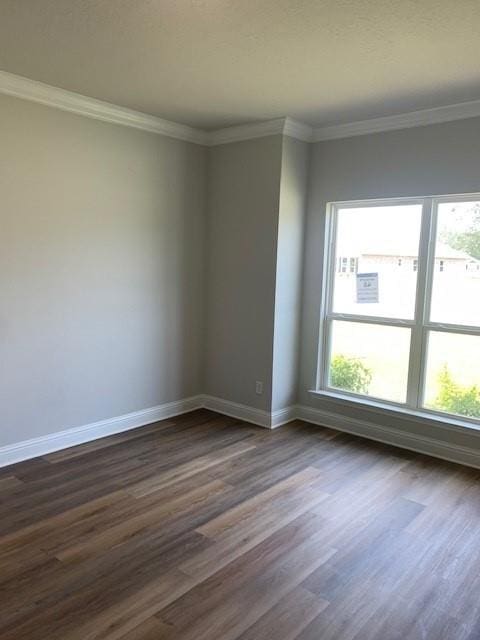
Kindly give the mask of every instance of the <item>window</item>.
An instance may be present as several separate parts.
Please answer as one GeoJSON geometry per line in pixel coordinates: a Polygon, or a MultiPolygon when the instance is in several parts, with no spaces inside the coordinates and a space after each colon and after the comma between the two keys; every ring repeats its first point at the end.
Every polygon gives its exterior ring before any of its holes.
{"type": "Polygon", "coordinates": [[[356,273],[357,267],[357,259],[355,258],[339,257],[336,262],[337,266],[337,273],[356,273]]]}
{"type": "Polygon", "coordinates": [[[324,301],[321,321],[322,331],[317,388],[324,391],[402,407],[409,410],[454,416],[463,420],[480,422],[480,237],[480,196],[407,199],[354,203],[330,204],[329,211],[324,301]],[[405,260],[412,264],[412,269],[398,269],[405,260]],[[362,286],[370,287],[366,296],[362,286]],[[342,256],[353,256],[349,262],[342,256]]]}

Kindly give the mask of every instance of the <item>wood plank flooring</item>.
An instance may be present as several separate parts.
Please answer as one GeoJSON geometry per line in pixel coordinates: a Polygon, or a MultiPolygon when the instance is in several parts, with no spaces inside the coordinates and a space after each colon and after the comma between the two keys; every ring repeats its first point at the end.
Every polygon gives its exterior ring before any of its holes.
{"type": "Polygon", "coordinates": [[[0,470],[0,640],[480,640],[480,472],[297,421],[272,432],[203,409],[179,417],[0,470]]]}

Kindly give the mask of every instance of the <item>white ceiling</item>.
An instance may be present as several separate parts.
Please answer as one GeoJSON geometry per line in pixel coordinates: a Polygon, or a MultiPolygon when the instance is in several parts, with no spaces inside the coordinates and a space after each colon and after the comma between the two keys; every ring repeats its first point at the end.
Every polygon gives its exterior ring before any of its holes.
{"type": "Polygon", "coordinates": [[[480,99],[480,0],[0,0],[0,69],[177,122],[210,129],[290,115],[312,125],[330,125],[480,99]]]}

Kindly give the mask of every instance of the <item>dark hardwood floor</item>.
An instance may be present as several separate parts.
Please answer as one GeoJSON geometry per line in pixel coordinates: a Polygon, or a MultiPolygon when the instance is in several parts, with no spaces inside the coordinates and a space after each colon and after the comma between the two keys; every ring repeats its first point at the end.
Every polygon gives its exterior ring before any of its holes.
{"type": "Polygon", "coordinates": [[[474,640],[480,639],[480,472],[297,421],[272,432],[203,410],[0,470],[0,639],[5,640],[474,640]]]}

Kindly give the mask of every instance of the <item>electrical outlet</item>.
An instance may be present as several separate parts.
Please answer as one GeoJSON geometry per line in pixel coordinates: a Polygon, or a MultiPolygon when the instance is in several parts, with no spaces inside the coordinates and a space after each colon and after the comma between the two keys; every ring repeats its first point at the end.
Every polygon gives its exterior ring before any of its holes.
{"type": "Polygon", "coordinates": [[[261,381],[256,381],[255,386],[255,388],[256,394],[260,395],[263,394],[263,382],[261,381]]]}

